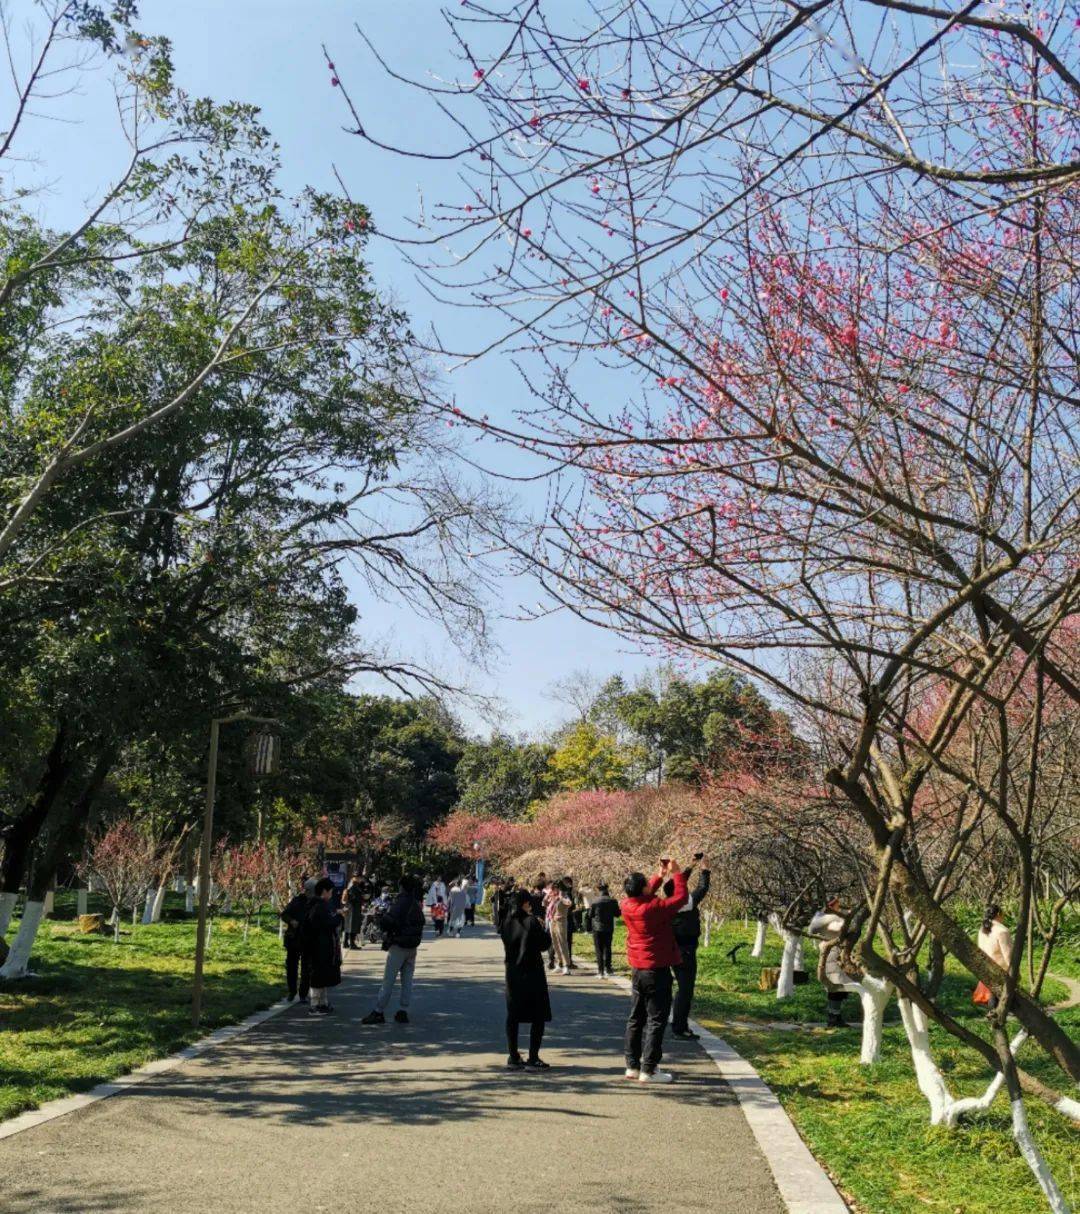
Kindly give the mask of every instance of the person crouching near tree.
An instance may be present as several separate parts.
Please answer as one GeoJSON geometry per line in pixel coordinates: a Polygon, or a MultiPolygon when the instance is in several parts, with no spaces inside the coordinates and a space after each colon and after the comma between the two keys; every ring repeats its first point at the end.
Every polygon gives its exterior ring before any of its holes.
{"type": "Polygon", "coordinates": [[[501,932],[505,956],[508,1055],[507,1066],[512,1069],[546,1070],[550,1067],[540,1059],[539,1052],[546,1025],[552,1018],[543,954],[551,947],[551,938],[540,919],[534,914],[533,896],[529,891],[518,890],[511,897],[508,911],[504,917],[501,932]],[[524,1023],[530,1024],[529,1056],[523,1060],[519,1051],[519,1026],[524,1023]]]}
{"type": "Polygon", "coordinates": [[[639,872],[631,873],[624,882],[625,898],[619,906],[627,931],[627,960],[632,972],[632,1004],[626,1027],[625,1044],[626,1077],[645,1082],[671,1083],[673,1076],[657,1069],[662,1056],[663,1038],[672,1004],[672,967],[680,964],[681,956],[674,934],[673,919],[687,901],[687,881],[680,867],[668,858],[662,858],[659,873],[650,879],[639,872]],[[660,897],[656,893],[669,877],[672,883],[672,896],[660,897]]]}

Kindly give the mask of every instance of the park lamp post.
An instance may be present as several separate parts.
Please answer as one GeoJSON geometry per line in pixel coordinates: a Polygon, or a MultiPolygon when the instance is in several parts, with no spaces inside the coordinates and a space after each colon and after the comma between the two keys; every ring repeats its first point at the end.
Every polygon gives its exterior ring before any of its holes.
{"type": "MultiPolygon", "coordinates": [[[[280,727],[280,721],[241,712],[228,717],[212,719],[211,725],[204,819],[200,853],[198,914],[192,998],[192,1025],[197,1028],[200,1024],[203,991],[206,932],[211,876],[212,838],[220,727],[242,721],[264,726],[280,727]]],[[[252,773],[256,778],[274,773],[277,769],[280,747],[280,736],[265,728],[253,736],[249,755],[252,773]]]]}

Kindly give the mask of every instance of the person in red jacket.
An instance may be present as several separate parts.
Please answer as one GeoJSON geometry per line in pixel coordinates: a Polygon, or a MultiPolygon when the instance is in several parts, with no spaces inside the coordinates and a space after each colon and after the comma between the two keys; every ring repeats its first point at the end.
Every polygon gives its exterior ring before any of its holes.
{"type": "Polygon", "coordinates": [[[681,956],[675,939],[673,919],[687,901],[687,882],[680,865],[665,857],[660,863],[660,873],[649,880],[640,872],[631,873],[624,883],[625,898],[619,906],[627,931],[627,959],[632,971],[632,1002],[625,1035],[626,1077],[645,1082],[672,1082],[673,1076],[657,1069],[662,1056],[663,1038],[672,1004],[672,966],[680,964],[681,956]],[[658,897],[657,891],[669,877],[674,888],[670,897],[658,897]]]}

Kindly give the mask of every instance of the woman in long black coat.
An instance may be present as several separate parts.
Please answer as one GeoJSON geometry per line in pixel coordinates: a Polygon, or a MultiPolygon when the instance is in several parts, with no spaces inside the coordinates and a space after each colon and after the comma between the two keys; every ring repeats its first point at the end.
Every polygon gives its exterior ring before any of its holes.
{"type": "Polygon", "coordinates": [[[309,968],[311,1009],[312,1014],[327,1014],[333,1010],[327,996],[328,988],[340,985],[342,961],[339,928],[340,912],[332,908],[330,901],[334,890],[333,883],[326,877],[316,883],[311,907],[303,924],[304,946],[309,968]]]}
{"type": "Polygon", "coordinates": [[[531,1068],[538,1070],[548,1069],[548,1064],[539,1059],[539,1051],[546,1025],[552,1018],[543,956],[551,946],[551,940],[541,921],[532,914],[532,895],[521,889],[512,895],[509,909],[503,919],[501,934],[505,951],[507,1018],[506,1027],[509,1052],[507,1066],[513,1069],[531,1068]],[[531,1025],[528,1059],[522,1059],[518,1047],[519,1027],[523,1022],[531,1025]]]}

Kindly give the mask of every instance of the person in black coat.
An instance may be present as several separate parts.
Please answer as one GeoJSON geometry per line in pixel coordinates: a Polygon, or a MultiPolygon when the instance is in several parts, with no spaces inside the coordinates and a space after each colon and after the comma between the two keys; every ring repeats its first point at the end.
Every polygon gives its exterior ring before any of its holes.
{"type": "Polygon", "coordinates": [[[285,926],[283,936],[288,997],[291,1002],[299,993],[300,1003],[308,1002],[310,983],[308,957],[303,945],[303,931],[308,912],[313,903],[316,880],[308,879],[300,890],[280,912],[279,916],[285,926]]]}
{"type": "MultiPolygon", "coordinates": [[[[675,936],[682,957],[681,964],[672,968],[678,987],[672,1006],[672,1032],[675,1037],[693,1041],[698,1036],[689,1027],[689,1016],[695,990],[697,969],[697,951],[701,930],[699,905],[709,891],[711,876],[708,859],[700,859],[701,865],[697,884],[691,892],[687,903],[674,919],[673,925],[675,936]]],[[[689,879],[693,868],[684,870],[684,876],[689,879]]]]}
{"type": "Polygon", "coordinates": [[[612,963],[612,943],[616,918],[622,916],[617,899],[611,897],[607,883],[601,883],[598,887],[598,896],[591,904],[586,913],[587,928],[592,934],[599,977],[611,976],[613,972],[612,963]]]}
{"type": "Polygon", "coordinates": [[[329,1003],[327,993],[330,988],[340,984],[342,959],[341,953],[340,924],[341,912],[332,908],[331,903],[335,888],[330,878],[323,878],[315,883],[313,900],[304,924],[303,940],[309,966],[311,1007],[311,1014],[329,1014],[333,1009],[329,1003]]]}
{"type": "Polygon", "coordinates": [[[509,884],[501,881],[495,888],[491,898],[492,921],[496,931],[500,932],[504,920],[509,910],[511,891],[509,884]]]}
{"type": "Polygon", "coordinates": [[[507,1015],[506,1027],[509,1053],[507,1064],[511,1069],[548,1069],[548,1064],[540,1060],[539,1051],[546,1025],[552,1018],[543,956],[551,946],[551,940],[541,921],[533,914],[533,896],[527,891],[521,890],[512,894],[509,910],[504,917],[501,932],[505,953],[507,1015]],[[528,1059],[522,1060],[519,1050],[519,1026],[523,1023],[531,1024],[528,1059]]]}

